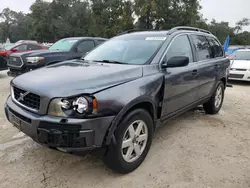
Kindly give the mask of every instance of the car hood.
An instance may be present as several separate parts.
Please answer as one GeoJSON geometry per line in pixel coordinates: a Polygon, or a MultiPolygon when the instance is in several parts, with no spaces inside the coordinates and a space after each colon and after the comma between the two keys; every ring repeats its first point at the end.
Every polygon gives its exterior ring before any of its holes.
{"type": "Polygon", "coordinates": [[[36,51],[22,52],[18,53],[14,53],[13,56],[16,56],[29,57],[27,56],[32,57],[36,57],[40,56],[45,57],[46,55],[59,54],[69,53],[68,51],[56,50],[34,50],[36,51]]]}
{"type": "Polygon", "coordinates": [[[231,68],[244,69],[250,69],[250,60],[234,60],[233,62],[232,60],[232,64],[231,68]]]}
{"type": "Polygon", "coordinates": [[[66,97],[85,93],[92,94],[111,87],[137,79],[143,76],[142,66],[134,65],[109,64],[103,63],[84,63],[78,60],[72,60],[49,66],[32,71],[19,76],[12,80],[12,84],[13,84],[21,89],[31,92],[41,96],[45,96],[50,98],[59,97],[66,97]]]}

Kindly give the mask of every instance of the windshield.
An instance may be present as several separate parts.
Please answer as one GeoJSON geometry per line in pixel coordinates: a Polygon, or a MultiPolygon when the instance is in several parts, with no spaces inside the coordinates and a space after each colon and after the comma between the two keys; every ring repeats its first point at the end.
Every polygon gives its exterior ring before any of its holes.
{"type": "Polygon", "coordinates": [[[85,60],[94,61],[107,61],[115,63],[118,62],[126,64],[145,64],[154,54],[164,41],[167,37],[131,37],[127,38],[121,37],[117,37],[119,38],[112,39],[104,43],[92,51],[84,57],[85,60]]]}
{"type": "Polygon", "coordinates": [[[14,47],[14,44],[10,44],[2,46],[5,48],[3,49],[9,50],[14,47]]]}
{"type": "Polygon", "coordinates": [[[232,53],[232,58],[235,60],[250,60],[250,51],[239,51],[235,52],[233,55],[232,53]]]}
{"type": "Polygon", "coordinates": [[[54,44],[48,49],[52,50],[60,50],[69,51],[78,40],[76,39],[63,39],[61,40],[60,40],[54,44]]]}

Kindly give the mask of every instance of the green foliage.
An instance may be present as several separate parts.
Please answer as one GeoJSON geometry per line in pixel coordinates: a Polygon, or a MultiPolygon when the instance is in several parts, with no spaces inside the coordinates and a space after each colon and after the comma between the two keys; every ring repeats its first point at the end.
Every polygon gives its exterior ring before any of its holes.
{"type": "Polygon", "coordinates": [[[4,9],[0,14],[0,40],[5,41],[7,37],[13,42],[23,39],[31,39],[43,42],[54,42],[64,37],[81,36],[96,36],[110,38],[125,30],[129,30],[134,28],[141,29],[169,29],[176,26],[192,26],[210,30],[222,43],[229,34],[231,38],[231,44],[246,45],[250,44],[250,32],[243,32],[243,27],[250,25],[250,19],[244,18],[236,23],[236,27],[230,27],[228,22],[217,22],[213,19],[210,23],[198,12],[201,8],[199,0],[54,0],[50,1],[40,0],[36,0],[34,4],[30,8],[31,12],[28,14],[13,11],[8,8],[4,9]]]}

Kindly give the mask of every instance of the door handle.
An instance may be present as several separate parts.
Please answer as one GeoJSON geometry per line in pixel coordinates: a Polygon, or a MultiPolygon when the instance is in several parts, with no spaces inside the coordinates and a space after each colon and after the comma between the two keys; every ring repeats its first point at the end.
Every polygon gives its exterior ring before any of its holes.
{"type": "Polygon", "coordinates": [[[198,70],[193,70],[192,73],[193,76],[197,76],[198,70]]]}
{"type": "Polygon", "coordinates": [[[219,65],[217,63],[215,66],[215,71],[218,71],[219,67],[219,65]]]}

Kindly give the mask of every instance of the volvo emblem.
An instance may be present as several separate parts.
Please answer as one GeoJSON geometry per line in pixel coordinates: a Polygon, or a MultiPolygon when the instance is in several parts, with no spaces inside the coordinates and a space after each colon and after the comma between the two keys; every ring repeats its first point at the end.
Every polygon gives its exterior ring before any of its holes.
{"type": "Polygon", "coordinates": [[[17,100],[17,101],[21,102],[19,101],[24,101],[24,97],[28,95],[30,92],[26,92],[24,93],[20,93],[20,95],[18,99],[17,100]]]}

